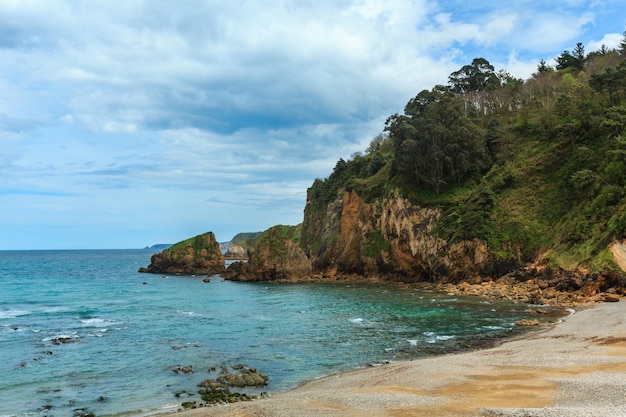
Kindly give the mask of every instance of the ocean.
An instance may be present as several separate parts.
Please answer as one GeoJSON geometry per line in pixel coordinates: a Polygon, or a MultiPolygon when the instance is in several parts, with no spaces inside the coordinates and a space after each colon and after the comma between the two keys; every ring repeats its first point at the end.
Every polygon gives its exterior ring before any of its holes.
{"type": "Polygon", "coordinates": [[[151,250],[79,250],[75,251],[0,251],[0,416],[108,416],[153,413],[180,405],[184,401],[199,400],[197,383],[211,377],[210,368],[243,364],[269,376],[269,384],[261,390],[280,393],[313,378],[374,364],[411,359],[468,349],[504,338],[515,336],[526,330],[513,323],[529,316],[529,306],[489,302],[476,298],[454,297],[415,286],[332,283],[283,284],[229,282],[215,275],[208,284],[201,277],[141,274],[136,270],[150,263],[151,250]],[[175,372],[190,365],[194,372],[175,372]]]}

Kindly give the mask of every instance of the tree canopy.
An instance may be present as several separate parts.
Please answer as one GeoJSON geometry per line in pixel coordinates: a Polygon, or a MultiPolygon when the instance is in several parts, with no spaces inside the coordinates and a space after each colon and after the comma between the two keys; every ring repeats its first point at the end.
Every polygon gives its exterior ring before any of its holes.
{"type": "Polygon", "coordinates": [[[626,32],[620,50],[603,47],[587,55],[581,42],[571,51],[563,51],[553,69],[542,59],[535,74],[528,80],[517,79],[503,70],[497,71],[485,58],[478,58],[449,75],[449,83],[421,91],[407,102],[402,114],[391,115],[385,123],[384,132],[374,138],[364,154],[355,154],[351,160],[340,160],[329,178],[315,181],[309,192],[311,204],[325,204],[338,198],[343,190],[352,189],[369,200],[383,197],[391,188],[422,204],[439,206],[446,211],[437,229],[447,240],[481,238],[497,256],[532,256],[539,251],[553,250],[560,266],[574,253],[600,269],[607,261],[604,255],[609,240],[626,238],[626,83],[626,32]]]}
{"type": "Polygon", "coordinates": [[[423,90],[406,105],[404,115],[394,115],[387,120],[386,127],[392,141],[395,154],[393,172],[415,186],[429,185],[438,193],[448,184],[459,184],[469,175],[485,166],[487,154],[481,130],[472,119],[472,113],[466,111],[463,101],[450,90],[437,85],[432,91],[423,90]]]}
{"type": "Polygon", "coordinates": [[[452,91],[462,94],[473,92],[477,92],[485,90],[495,90],[499,85],[499,79],[495,73],[495,69],[485,58],[475,58],[471,64],[463,66],[462,68],[452,73],[449,77],[449,81],[452,91]]]}

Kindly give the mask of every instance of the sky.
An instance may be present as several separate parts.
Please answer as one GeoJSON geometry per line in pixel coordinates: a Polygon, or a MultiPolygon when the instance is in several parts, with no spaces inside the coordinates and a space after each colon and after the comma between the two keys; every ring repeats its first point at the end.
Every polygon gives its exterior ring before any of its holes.
{"type": "Polygon", "coordinates": [[[447,82],[448,75],[479,57],[519,78],[528,79],[542,59],[553,65],[555,57],[582,41],[586,51],[618,46],[626,27],[623,0],[563,1],[370,0],[171,1],[167,0],[0,0],[0,250],[141,248],[159,243],[173,243],[212,230],[221,243],[241,232],[261,231],[278,224],[293,225],[302,222],[307,190],[316,178],[327,178],[337,161],[364,150],[373,138],[383,131],[386,117],[403,111],[406,102],[420,91],[447,82]]]}

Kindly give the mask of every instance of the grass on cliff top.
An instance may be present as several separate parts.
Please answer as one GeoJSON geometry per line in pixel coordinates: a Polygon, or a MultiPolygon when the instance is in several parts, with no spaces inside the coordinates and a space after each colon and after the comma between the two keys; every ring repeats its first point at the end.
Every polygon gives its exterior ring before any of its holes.
{"type": "Polygon", "coordinates": [[[194,253],[197,253],[204,249],[209,249],[209,251],[219,251],[219,244],[216,240],[215,236],[213,232],[206,232],[206,233],[198,235],[188,239],[179,242],[166,249],[167,252],[174,253],[178,249],[182,247],[191,247],[194,249],[194,253]]]}
{"type": "Polygon", "coordinates": [[[270,228],[260,234],[254,238],[249,239],[247,243],[254,247],[260,242],[268,240],[282,240],[289,239],[296,243],[300,245],[301,237],[302,224],[294,226],[284,225],[277,225],[270,228]]]}

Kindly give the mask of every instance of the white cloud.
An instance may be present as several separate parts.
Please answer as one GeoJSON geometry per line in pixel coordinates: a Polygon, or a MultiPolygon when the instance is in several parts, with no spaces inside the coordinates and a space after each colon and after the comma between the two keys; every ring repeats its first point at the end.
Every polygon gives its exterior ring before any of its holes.
{"type": "Polygon", "coordinates": [[[67,114],[62,117],[59,119],[63,122],[69,124],[73,124],[75,123],[75,119],[73,115],[71,114],[67,114]]]}
{"type": "MultiPolygon", "coordinates": [[[[265,226],[282,222],[279,214],[295,220],[302,213],[304,193],[315,177],[327,177],[337,161],[365,148],[390,114],[401,112],[406,102],[420,91],[447,82],[448,75],[479,55],[525,79],[536,69],[537,62],[574,47],[577,41],[587,42],[588,52],[598,43],[612,44],[625,25],[602,32],[622,5],[616,0],[592,3],[583,0],[545,4],[528,0],[469,2],[454,0],[343,0],[331,2],[270,1],[266,2],[185,1],[115,2],[95,0],[89,2],[20,0],[0,2],[0,58],[4,64],[0,69],[0,175],[30,199],[0,201],[4,208],[23,203],[30,208],[20,215],[18,206],[5,217],[29,215],[31,223],[48,217],[36,211],[52,206],[56,224],[81,222],[81,213],[101,207],[110,222],[123,222],[124,215],[145,232],[139,212],[156,206],[150,227],[162,216],[162,230],[189,229],[203,222],[206,213],[234,229],[237,221],[223,220],[235,212],[254,225],[255,216],[265,226]],[[167,217],[189,201],[196,204],[176,226],[167,217]],[[129,200],[131,195],[139,202],[130,205],[107,203],[105,199],[129,200]],[[63,197],[61,190],[81,198],[63,197]]],[[[85,224],[94,219],[84,215],[85,224]]]]}
{"type": "Polygon", "coordinates": [[[603,36],[602,39],[596,40],[589,42],[586,46],[586,51],[594,51],[599,50],[603,46],[610,49],[616,49],[620,47],[620,44],[624,37],[623,33],[608,33],[603,36]]]}

